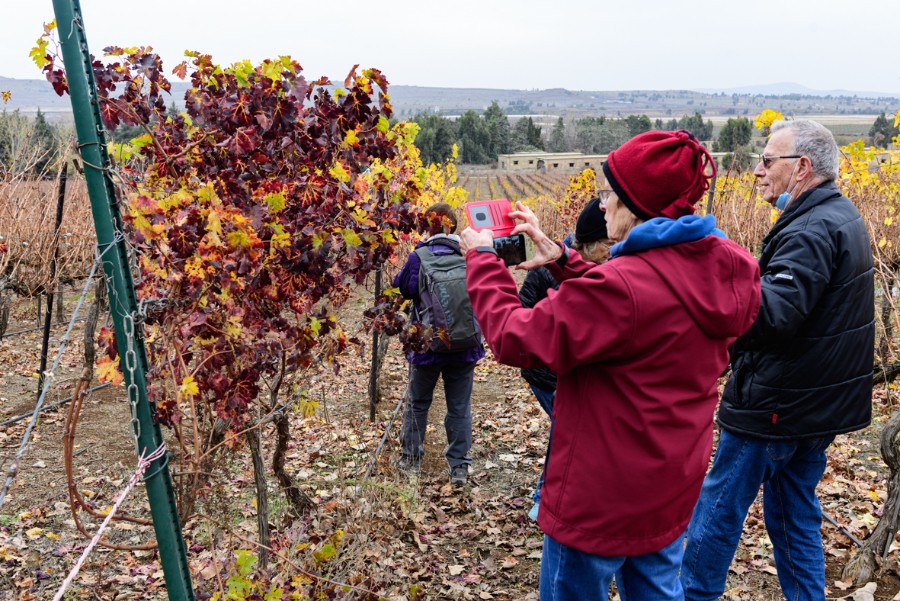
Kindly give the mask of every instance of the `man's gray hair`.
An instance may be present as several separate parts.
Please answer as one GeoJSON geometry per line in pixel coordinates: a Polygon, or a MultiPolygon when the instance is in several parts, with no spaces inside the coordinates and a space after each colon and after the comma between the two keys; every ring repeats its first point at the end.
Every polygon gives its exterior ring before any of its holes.
{"type": "Polygon", "coordinates": [[[828,180],[835,180],[839,173],[839,153],[837,145],[831,132],[824,126],[817,122],[809,120],[793,120],[789,121],[775,121],[770,128],[771,133],[781,130],[789,130],[793,135],[793,154],[803,155],[809,158],[815,174],[828,180]]]}

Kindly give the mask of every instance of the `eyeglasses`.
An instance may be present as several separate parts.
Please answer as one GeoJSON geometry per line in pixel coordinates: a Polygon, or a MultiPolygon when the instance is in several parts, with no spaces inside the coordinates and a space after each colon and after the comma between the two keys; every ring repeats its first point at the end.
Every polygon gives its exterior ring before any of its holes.
{"type": "Polygon", "coordinates": [[[772,163],[773,162],[778,159],[791,159],[802,158],[803,155],[793,155],[773,156],[769,156],[762,154],[759,157],[759,161],[763,163],[764,168],[769,168],[772,163]]]}
{"type": "Polygon", "coordinates": [[[613,189],[600,189],[596,191],[601,205],[605,207],[607,203],[608,199],[613,192],[613,189]]]}

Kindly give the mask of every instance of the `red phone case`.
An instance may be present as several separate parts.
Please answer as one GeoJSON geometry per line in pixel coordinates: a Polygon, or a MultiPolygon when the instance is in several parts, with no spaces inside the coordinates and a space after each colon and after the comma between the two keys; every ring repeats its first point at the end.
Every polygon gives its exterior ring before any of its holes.
{"type": "Polygon", "coordinates": [[[483,229],[489,229],[493,231],[495,237],[508,236],[516,225],[515,221],[509,217],[509,213],[512,209],[509,199],[492,199],[490,200],[476,201],[467,203],[465,207],[470,226],[476,231],[480,231],[483,229]],[[479,223],[483,223],[485,219],[476,219],[473,211],[479,208],[483,208],[487,210],[487,215],[490,221],[490,225],[476,225],[479,223]]]}

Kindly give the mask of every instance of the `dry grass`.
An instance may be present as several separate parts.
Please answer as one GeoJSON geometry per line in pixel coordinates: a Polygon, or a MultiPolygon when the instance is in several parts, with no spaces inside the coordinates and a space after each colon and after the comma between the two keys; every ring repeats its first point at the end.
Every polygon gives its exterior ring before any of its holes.
{"type": "Polygon", "coordinates": [[[10,174],[0,180],[0,251],[0,295],[5,288],[25,297],[55,289],[58,282],[69,282],[86,274],[93,261],[93,251],[96,239],[84,180],[79,177],[71,177],[67,183],[63,217],[58,240],[55,231],[59,179],[36,180],[23,174],[10,174]],[[51,260],[58,241],[58,257],[55,277],[51,277],[51,260]]]}

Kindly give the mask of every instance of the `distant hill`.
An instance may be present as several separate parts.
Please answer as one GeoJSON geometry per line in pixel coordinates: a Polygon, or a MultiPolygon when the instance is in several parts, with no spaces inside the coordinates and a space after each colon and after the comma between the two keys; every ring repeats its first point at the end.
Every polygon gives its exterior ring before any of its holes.
{"type": "MultiPolygon", "coordinates": [[[[559,88],[539,90],[522,90],[475,88],[446,88],[400,85],[390,85],[391,100],[397,118],[408,119],[425,112],[448,116],[459,115],[468,110],[482,111],[495,100],[510,117],[529,115],[540,125],[549,126],[559,117],[607,116],[620,117],[632,114],[643,114],[665,120],[699,112],[706,118],[722,120],[728,116],[753,116],[765,108],[774,108],[789,116],[810,115],[876,115],[882,112],[893,114],[900,108],[900,98],[860,92],[840,91],[829,92],[810,90],[796,84],[774,84],[728,90],[706,91],[674,90],[578,91],[559,88]]],[[[16,79],[0,77],[0,91],[11,91],[11,100],[0,109],[34,112],[39,108],[51,121],[71,120],[69,98],[57,96],[48,82],[42,79],[16,79]]],[[[171,100],[181,107],[187,82],[174,81],[171,100]]]]}
{"type": "Polygon", "coordinates": [[[0,76],[0,91],[10,91],[12,96],[9,102],[1,108],[9,110],[24,109],[40,107],[43,112],[71,111],[68,97],[62,98],[55,93],[52,87],[45,79],[13,79],[0,76]]]}
{"type": "Polygon", "coordinates": [[[776,96],[799,95],[804,96],[825,97],[829,96],[838,97],[885,98],[896,98],[900,95],[883,92],[861,91],[855,91],[843,89],[827,90],[819,90],[806,87],[799,84],[788,82],[729,88],[702,88],[694,91],[713,94],[722,93],[727,94],[776,96]]]}

